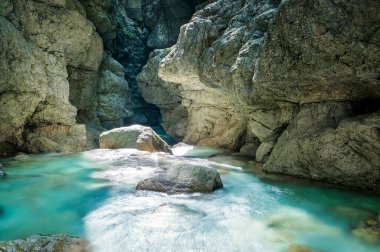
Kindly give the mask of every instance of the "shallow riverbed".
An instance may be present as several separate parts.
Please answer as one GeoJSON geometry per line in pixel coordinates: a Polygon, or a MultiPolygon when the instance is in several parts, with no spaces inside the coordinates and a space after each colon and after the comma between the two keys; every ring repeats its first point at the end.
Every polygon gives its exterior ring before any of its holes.
{"type": "MultiPolygon", "coordinates": [[[[15,158],[0,160],[7,175],[0,179],[0,240],[7,240],[23,238],[33,234],[67,234],[83,236],[88,239],[94,251],[277,251],[286,251],[291,244],[301,244],[325,251],[380,251],[379,244],[368,243],[353,236],[350,230],[360,222],[380,213],[380,197],[355,193],[324,187],[279,181],[262,180],[250,171],[255,164],[236,157],[222,156],[210,158],[214,161],[225,165],[218,166],[225,187],[211,194],[189,194],[169,195],[162,193],[135,191],[136,184],[153,171],[160,163],[155,161],[155,155],[146,154],[147,158],[136,159],[139,153],[127,157],[129,164],[125,162],[127,150],[108,151],[98,150],[87,153],[70,155],[58,155],[54,154],[21,156],[15,158]]],[[[202,157],[221,151],[205,148],[197,148],[193,150],[180,149],[174,154],[202,157]]]]}

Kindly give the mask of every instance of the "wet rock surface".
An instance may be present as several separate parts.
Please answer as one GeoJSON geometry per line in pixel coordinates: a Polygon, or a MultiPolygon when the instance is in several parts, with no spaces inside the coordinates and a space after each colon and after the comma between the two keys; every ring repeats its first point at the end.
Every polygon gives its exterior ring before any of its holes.
{"type": "Polygon", "coordinates": [[[24,239],[17,240],[11,241],[0,241],[0,250],[6,252],[22,252],[26,251],[33,252],[89,252],[90,250],[88,249],[85,241],[79,238],[65,235],[58,235],[46,236],[38,235],[34,235],[24,239]]]}
{"type": "Polygon", "coordinates": [[[144,190],[171,193],[189,193],[196,192],[209,193],[224,186],[217,169],[225,166],[215,162],[204,159],[180,157],[161,152],[153,153],[131,149],[100,149],[83,153],[85,156],[96,161],[100,164],[110,165],[113,168],[100,173],[100,178],[105,178],[117,183],[133,183],[137,190],[144,190]],[[114,175],[123,173],[123,169],[129,169],[129,174],[133,177],[117,176],[114,175]]]}
{"type": "Polygon", "coordinates": [[[189,166],[185,163],[179,164],[177,163],[168,167],[160,167],[151,178],[139,182],[136,188],[138,190],[145,190],[172,193],[188,193],[197,192],[208,193],[223,187],[223,184],[219,174],[215,168],[211,168],[200,166],[189,166]]]}

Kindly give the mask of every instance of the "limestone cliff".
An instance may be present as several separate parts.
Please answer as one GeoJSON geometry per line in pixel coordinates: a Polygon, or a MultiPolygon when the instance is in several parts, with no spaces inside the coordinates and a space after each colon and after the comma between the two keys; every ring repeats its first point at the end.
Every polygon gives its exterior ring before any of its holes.
{"type": "Polygon", "coordinates": [[[96,72],[99,67],[103,52],[102,42],[93,25],[86,19],[84,10],[76,0],[48,0],[42,1],[6,0],[1,2],[2,12],[0,18],[0,138],[0,153],[9,153],[13,151],[22,150],[30,152],[53,151],[80,151],[88,148],[85,126],[76,123],[77,109],[69,102],[70,87],[67,68],[71,68],[80,71],[96,72]]]}
{"type": "Polygon", "coordinates": [[[376,0],[355,1],[307,0],[218,0],[210,3],[199,10],[181,30],[177,44],[171,48],[153,52],[147,65],[138,78],[141,91],[146,100],[159,106],[163,116],[163,125],[170,134],[188,143],[232,148],[253,156],[260,162],[265,162],[264,169],[269,172],[289,174],[348,186],[380,191],[380,18],[380,2],[376,0]]]}
{"type": "MultiPolygon", "coordinates": [[[[122,126],[134,120],[133,113],[134,107],[150,108],[138,94],[135,79],[145,62],[151,49],[169,47],[176,41],[180,26],[190,19],[197,1],[163,0],[152,1],[116,0],[1,0],[0,8],[0,155],[8,155],[18,151],[33,152],[48,152],[52,151],[65,152],[80,151],[96,147],[98,135],[104,130],[122,126]],[[130,97],[137,98],[137,102],[131,103],[130,97]]],[[[155,115],[158,124],[159,111],[155,115]]],[[[149,123],[145,115],[144,123],[149,123]]],[[[155,114],[149,111],[147,116],[155,114]]]]}

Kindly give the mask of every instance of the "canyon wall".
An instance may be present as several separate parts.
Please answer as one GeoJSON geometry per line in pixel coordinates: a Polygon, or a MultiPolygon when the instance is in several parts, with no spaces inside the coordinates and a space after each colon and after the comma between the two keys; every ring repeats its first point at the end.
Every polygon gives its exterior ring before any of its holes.
{"type": "Polygon", "coordinates": [[[102,131],[135,122],[149,123],[149,117],[154,118],[157,125],[160,116],[159,111],[153,106],[146,103],[138,93],[135,78],[147,61],[149,52],[156,48],[164,48],[174,44],[179,33],[180,26],[189,20],[198,1],[162,0],[29,0],[1,0],[0,6],[0,155],[9,155],[21,151],[30,153],[49,152],[76,152],[96,148],[98,136],[102,131]]]}
{"type": "Polygon", "coordinates": [[[1,0],[0,5],[0,155],[9,155],[22,151],[32,153],[56,151],[61,152],[74,152],[95,148],[97,136],[104,130],[132,123],[158,124],[162,113],[162,124],[168,133],[178,140],[186,143],[229,148],[251,156],[264,164],[264,171],[293,175],[380,192],[380,15],[380,2],[376,0],[353,1],[333,0],[209,0],[1,0]]]}
{"type": "Polygon", "coordinates": [[[263,169],[268,172],[287,174],[380,192],[380,30],[380,1],[300,0],[217,0],[205,6],[194,15],[189,23],[182,27],[176,46],[153,52],[146,67],[138,77],[140,89],[146,101],[158,105],[163,116],[163,125],[169,134],[187,143],[230,148],[255,157],[257,161],[265,163],[263,169]]]}

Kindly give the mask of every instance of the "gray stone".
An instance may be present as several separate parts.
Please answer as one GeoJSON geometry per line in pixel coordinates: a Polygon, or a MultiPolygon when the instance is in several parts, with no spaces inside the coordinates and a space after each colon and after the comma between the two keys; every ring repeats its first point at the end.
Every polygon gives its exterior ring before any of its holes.
{"type": "Polygon", "coordinates": [[[136,190],[145,190],[172,193],[188,193],[197,192],[208,193],[223,187],[223,184],[219,174],[215,168],[196,166],[187,166],[183,164],[179,165],[174,165],[169,167],[159,168],[152,177],[138,183],[136,190]]]}
{"type": "Polygon", "coordinates": [[[149,127],[138,125],[132,125],[132,126],[113,129],[102,133],[99,140],[100,144],[100,148],[116,149],[121,148],[135,148],[139,150],[153,152],[161,151],[166,152],[170,152],[169,145],[163,140],[149,127]]]}
{"type": "Polygon", "coordinates": [[[64,235],[56,235],[48,236],[38,235],[34,235],[24,239],[9,241],[0,241],[0,250],[6,252],[26,251],[33,252],[89,252],[86,242],[82,239],[75,237],[64,235]]]}

